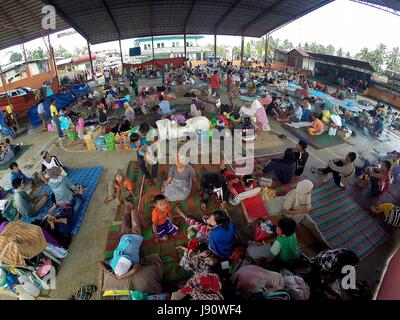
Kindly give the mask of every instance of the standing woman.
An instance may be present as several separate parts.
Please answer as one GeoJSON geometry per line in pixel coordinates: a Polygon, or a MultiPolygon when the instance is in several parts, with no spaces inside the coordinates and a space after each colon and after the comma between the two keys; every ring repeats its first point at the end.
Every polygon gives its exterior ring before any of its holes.
{"type": "Polygon", "coordinates": [[[191,191],[192,187],[193,180],[200,189],[200,183],[198,179],[192,166],[186,164],[187,160],[184,156],[179,155],[177,158],[177,163],[171,167],[169,171],[168,178],[164,183],[164,194],[168,201],[182,201],[186,199],[189,195],[191,191]]]}
{"type": "Polygon", "coordinates": [[[105,108],[104,104],[100,103],[98,107],[97,114],[98,118],[98,122],[102,127],[102,132],[105,133],[106,126],[108,122],[108,118],[106,109],[105,108]]]}
{"type": "Polygon", "coordinates": [[[53,99],[51,100],[50,111],[52,119],[52,123],[56,126],[58,134],[59,139],[61,139],[64,137],[63,134],[61,127],[61,124],[58,115],[58,111],[55,103],[55,99],[53,99]]]}

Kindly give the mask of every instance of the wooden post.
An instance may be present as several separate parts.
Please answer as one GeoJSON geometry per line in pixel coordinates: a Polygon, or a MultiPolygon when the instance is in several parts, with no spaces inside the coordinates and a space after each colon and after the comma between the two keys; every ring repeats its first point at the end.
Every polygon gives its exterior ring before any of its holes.
{"type": "Polygon", "coordinates": [[[60,87],[60,83],[58,75],[57,67],[54,54],[54,50],[51,44],[50,39],[50,35],[48,35],[49,51],[49,52],[52,62],[54,69],[56,79],[59,87],[60,87]]]}
{"type": "Polygon", "coordinates": [[[88,40],[87,43],[89,58],[91,67],[92,79],[93,80],[95,80],[96,79],[95,74],[92,58],[91,50],[90,48],[90,44],[88,40]]]}
{"type": "Polygon", "coordinates": [[[29,67],[27,59],[26,54],[24,43],[21,44],[23,54],[26,67],[27,77],[29,78],[31,77],[31,73],[29,67]]]}
{"type": "Polygon", "coordinates": [[[265,43],[264,58],[264,66],[268,65],[267,64],[267,57],[269,45],[270,34],[266,34],[265,37],[265,43]]]}

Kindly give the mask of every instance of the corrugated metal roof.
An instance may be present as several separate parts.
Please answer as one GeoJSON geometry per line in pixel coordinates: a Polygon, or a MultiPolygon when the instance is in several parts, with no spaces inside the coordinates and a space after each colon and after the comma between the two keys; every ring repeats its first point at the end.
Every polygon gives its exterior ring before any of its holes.
{"type": "MultiPolygon", "coordinates": [[[[44,16],[41,11],[44,4],[53,5],[57,11],[56,29],[50,32],[60,31],[69,27],[73,28],[93,44],[117,40],[150,36],[181,34],[212,34],[260,37],[334,0],[83,0],[0,0],[0,49],[32,40],[47,34],[49,30],[43,30],[41,23],[44,16]]],[[[400,1],[380,0],[366,0],[368,2],[387,6],[394,9],[400,10],[400,1]]]]}
{"type": "Polygon", "coordinates": [[[313,58],[317,60],[329,62],[341,65],[345,65],[355,67],[366,70],[374,72],[375,70],[369,62],[342,57],[330,55],[308,52],[309,55],[313,58]]]}
{"type": "Polygon", "coordinates": [[[44,30],[42,27],[42,20],[45,15],[41,11],[45,4],[39,0],[0,0],[0,50],[14,45],[18,45],[35,39],[53,32],[60,31],[71,27],[58,17],[56,17],[56,30],[44,30]]]}
{"type": "Polygon", "coordinates": [[[181,0],[137,0],[133,1],[121,0],[43,0],[43,2],[55,6],[60,16],[93,44],[124,39],[143,37],[152,35],[157,36],[179,34],[212,34],[260,37],[269,32],[334,0],[181,0]]]}

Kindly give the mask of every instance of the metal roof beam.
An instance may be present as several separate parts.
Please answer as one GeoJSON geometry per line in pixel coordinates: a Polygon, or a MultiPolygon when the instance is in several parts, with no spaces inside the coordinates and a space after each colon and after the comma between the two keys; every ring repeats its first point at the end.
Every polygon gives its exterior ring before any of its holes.
{"type": "Polygon", "coordinates": [[[184,30],[184,34],[186,34],[187,28],[189,21],[190,18],[192,14],[194,7],[196,3],[196,0],[192,0],[192,2],[189,10],[187,15],[185,19],[184,30]]]}
{"type": "Polygon", "coordinates": [[[80,33],[82,37],[89,41],[89,36],[74,22],[73,21],[67,14],[56,5],[55,4],[53,0],[42,0],[44,3],[50,5],[54,7],[57,13],[62,19],[79,33],[80,33]]]}
{"type": "Polygon", "coordinates": [[[102,2],[108,15],[114,26],[118,35],[119,40],[121,38],[121,34],[120,30],[112,13],[106,1],[107,0],[102,0],[102,2]]]}
{"type": "Polygon", "coordinates": [[[244,33],[254,25],[260,21],[275,8],[281,4],[284,0],[277,0],[271,4],[260,14],[253,20],[251,21],[241,28],[241,32],[242,34],[244,33]]]}
{"type": "Polygon", "coordinates": [[[221,17],[218,21],[214,26],[215,34],[218,28],[225,20],[238,6],[243,0],[237,0],[221,17]]]}

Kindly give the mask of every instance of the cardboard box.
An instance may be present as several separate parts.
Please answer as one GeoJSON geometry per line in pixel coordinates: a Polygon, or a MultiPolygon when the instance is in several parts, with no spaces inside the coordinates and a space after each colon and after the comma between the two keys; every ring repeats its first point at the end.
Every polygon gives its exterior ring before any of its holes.
{"type": "Polygon", "coordinates": [[[96,150],[96,145],[93,143],[86,143],[87,149],[90,151],[96,151],[97,149],[96,150]]]}
{"type": "Polygon", "coordinates": [[[102,135],[102,128],[103,127],[99,126],[97,127],[96,127],[92,134],[92,136],[93,140],[99,136],[102,135]]]}

